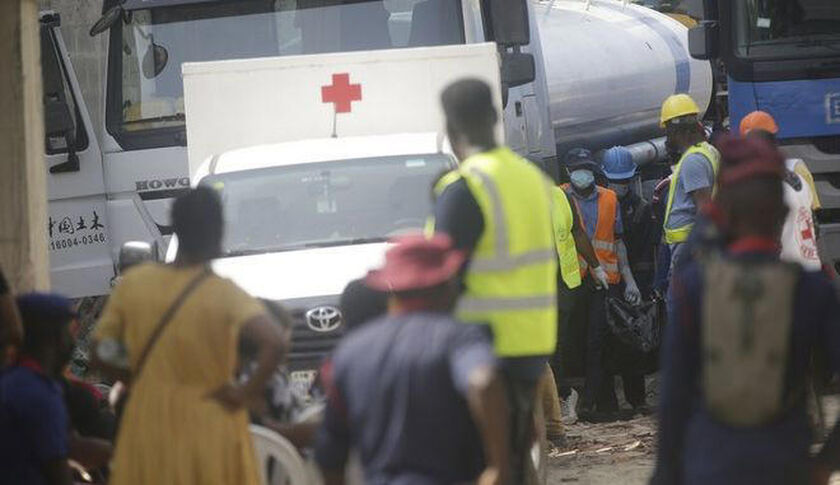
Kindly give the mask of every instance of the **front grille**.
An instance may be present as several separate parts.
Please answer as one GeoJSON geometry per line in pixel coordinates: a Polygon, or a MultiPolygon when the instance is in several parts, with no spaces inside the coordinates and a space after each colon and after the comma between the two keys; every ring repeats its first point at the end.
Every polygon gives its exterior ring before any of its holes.
{"type": "Polygon", "coordinates": [[[329,355],[344,335],[345,329],[343,323],[335,330],[328,332],[317,332],[309,328],[306,321],[306,312],[326,302],[320,302],[316,304],[309,303],[305,306],[295,306],[289,308],[293,322],[291,350],[289,358],[289,365],[291,370],[312,369],[318,369],[326,356],[329,355]]]}

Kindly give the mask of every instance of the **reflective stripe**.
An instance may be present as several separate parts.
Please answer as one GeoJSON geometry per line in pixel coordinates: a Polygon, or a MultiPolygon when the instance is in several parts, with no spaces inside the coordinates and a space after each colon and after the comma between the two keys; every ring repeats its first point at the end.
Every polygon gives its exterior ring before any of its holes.
{"type": "Polygon", "coordinates": [[[492,209],[495,224],[494,247],[496,255],[495,259],[500,259],[509,257],[509,253],[507,231],[502,199],[497,187],[495,183],[490,176],[475,168],[472,168],[468,171],[480,179],[485,187],[493,205],[492,209]]]}
{"type": "Polygon", "coordinates": [[[545,308],[553,308],[556,304],[556,295],[542,295],[536,296],[516,298],[479,298],[466,296],[461,298],[457,306],[457,312],[462,313],[479,313],[501,311],[538,310],[545,308]]]}
{"type": "Polygon", "coordinates": [[[666,243],[671,244],[682,243],[686,241],[690,235],[694,225],[692,224],[687,224],[687,225],[674,229],[665,229],[665,239],[666,243]]]}
{"type": "Polygon", "coordinates": [[[615,242],[610,242],[598,240],[594,240],[591,242],[594,249],[599,249],[605,251],[611,251],[609,252],[615,251],[615,242]]]}
{"type": "Polygon", "coordinates": [[[520,267],[529,265],[550,262],[556,259],[556,254],[552,249],[538,250],[517,255],[511,255],[509,248],[508,232],[501,194],[493,179],[487,174],[475,168],[470,168],[469,172],[479,178],[486,189],[491,201],[495,226],[494,241],[495,256],[490,259],[484,259],[474,258],[469,267],[470,271],[477,272],[508,271],[516,270],[520,267]]]}
{"type": "Polygon", "coordinates": [[[514,270],[520,267],[533,264],[551,262],[557,258],[555,250],[538,250],[506,258],[480,259],[473,259],[469,266],[469,270],[475,272],[509,271],[514,270]]]}

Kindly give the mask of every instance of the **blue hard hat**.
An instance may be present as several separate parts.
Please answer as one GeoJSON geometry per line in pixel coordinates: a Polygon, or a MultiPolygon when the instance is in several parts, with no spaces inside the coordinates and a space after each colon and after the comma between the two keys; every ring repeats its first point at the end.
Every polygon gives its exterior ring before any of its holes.
{"type": "Polygon", "coordinates": [[[604,153],[602,165],[605,176],[611,180],[622,180],[629,179],[635,176],[638,167],[633,160],[631,152],[626,148],[622,146],[614,146],[604,153]]]}

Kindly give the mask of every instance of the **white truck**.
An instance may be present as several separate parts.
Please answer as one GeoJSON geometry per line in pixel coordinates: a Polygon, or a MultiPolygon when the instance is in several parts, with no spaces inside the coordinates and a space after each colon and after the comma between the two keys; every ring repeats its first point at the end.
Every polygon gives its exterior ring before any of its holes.
{"type": "MultiPolygon", "coordinates": [[[[642,143],[634,147],[640,162],[660,156],[661,144],[646,142],[661,135],[656,118],[660,101],[673,92],[689,92],[705,108],[711,94],[710,64],[689,58],[686,48],[686,28],[671,18],[648,9],[611,0],[245,0],[104,0],[101,18],[91,33],[109,36],[102,126],[92,126],[61,32],[59,13],[42,15],[43,59],[52,279],[54,289],[77,298],[108,294],[122,244],[136,239],[154,244],[162,256],[171,231],[167,213],[173,197],[189,186],[188,141],[181,65],[186,62],[391,49],[406,53],[410,47],[495,43],[499,54],[499,89],[504,107],[504,131],[507,144],[558,176],[558,155],[577,144],[596,150],[614,144],[642,143]]],[[[236,96],[239,88],[233,85],[217,96],[236,96]]],[[[295,88],[276,86],[278,93],[295,88]]]]}

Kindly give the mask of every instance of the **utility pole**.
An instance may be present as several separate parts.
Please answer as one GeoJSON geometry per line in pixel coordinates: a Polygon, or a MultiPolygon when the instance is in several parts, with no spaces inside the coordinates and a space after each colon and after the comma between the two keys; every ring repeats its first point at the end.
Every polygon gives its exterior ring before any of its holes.
{"type": "Polygon", "coordinates": [[[49,258],[46,232],[47,220],[46,171],[44,167],[44,138],[38,9],[37,0],[0,0],[0,265],[16,291],[46,290],[49,285],[49,258]]]}

